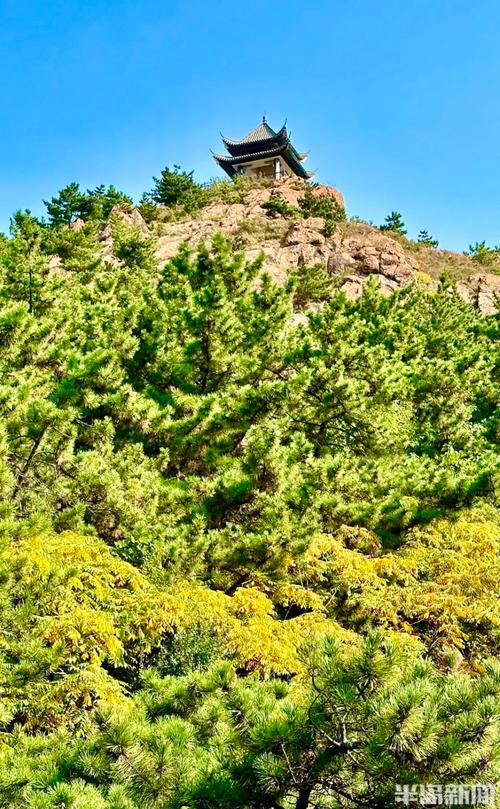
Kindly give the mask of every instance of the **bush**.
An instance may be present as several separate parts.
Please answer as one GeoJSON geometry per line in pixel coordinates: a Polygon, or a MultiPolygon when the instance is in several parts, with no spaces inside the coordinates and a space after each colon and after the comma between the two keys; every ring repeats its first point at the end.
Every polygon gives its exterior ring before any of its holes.
{"type": "Polygon", "coordinates": [[[359,216],[355,215],[350,217],[349,221],[353,223],[359,224],[363,224],[368,225],[373,227],[375,225],[374,224],[373,220],[367,220],[359,216]]]}
{"type": "Polygon", "coordinates": [[[146,197],[155,203],[167,206],[181,206],[185,212],[193,212],[204,206],[210,199],[210,192],[193,179],[193,171],[189,172],[182,170],[180,166],[174,165],[173,171],[166,167],[161,173],[159,178],[153,178],[155,184],[152,190],[146,197]]]}
{"type": "Polygon", "coordinates": [[[315,217],[321,217],[326,221],[323,230],[323,234],[328,237],[332,235],[335,231],[337,223],[346,219],[345,209],[333,197],[314,194],[313,187],[307,186],[304,194],[299,200],[299,205],[304,218],[315,217]]]}
{"type": "Polygon", "coordinates": [[[244,202],[245,197],[250,188],[254,186],[256,178],[252,178],[244,175],[236,174],[230,179],[225,179],[215,178],[209,182],[206,188],[211,200],[215,200],[230,204],[236,204],[244,202]]]}
{"type": "Polygon", "coordinates": [[[142,197],[138,206],[138,210],[141,215],[147,224],[157,221],[159,217],[158,215],[159,213],[157,205],[153,202],[149,195],[145,193],[142,197]]]}
{"type": "Polygon", "coordinates": [[[282,216],[285,218],[296,218],[302,216],[302,212],[297,208],[287,203],[280,191],[273,190],[271,193],[270,199],[262,204],[261,206],[270,217],[282,216]]]}
{"type": "Polygon", "coordinates": [[[329,299],[332,294],[332,280],[322,264],[317,264],[311,267],[307,266],[299,266],[291,277],[291,279],[294,283],[294,289],[293,300],[294,308],[299,309],[306,307],[308,304],[321,302],[329,299]]]}

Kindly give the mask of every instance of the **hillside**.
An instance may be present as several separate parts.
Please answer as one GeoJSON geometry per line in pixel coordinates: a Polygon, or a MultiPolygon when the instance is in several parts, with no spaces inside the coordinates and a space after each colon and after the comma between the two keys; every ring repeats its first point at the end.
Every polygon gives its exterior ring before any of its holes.
{"type": "Polygon", "coordinates": [[[0,806],[27,809],[355,809],[393,806],[401,785],[413,786],[425,798],[426,784],[494,784],[498,779],[500,610],[499,409],[497,274],[478,272],[478,263],[345,218],[342,197],[333,188],[222,181],[199,187],[187,173],[164,171],[156,184],[164,202],[150,194],[137,205],[112,187],[82,193],[75,183],[47,202],[47,222],[18,211],[0,253],[0,806]]]}
{"type": "MultiPolygon", "coordinates": [[[[458,283],[458,292],[486,315],[495,312],[494,298],[500,291],[500,276],[494,265],[484,269],[471,256],[425,246],[390,232],[383,233],[377,228],[353,221],[341,221],[331,237],[323,235],[324,219],[318,215],[298,220],[292,212],[267,211],[261,207],[277,194],[287,205],[299,210],[298,203],[308,185],[297,178],[276,183],[255,180],[241,184],[241,188],[231,196],[221,182],[221,199],[216,198],[194,214],[178,214],[174,221],[161,221],[154,222],[149,230],[137,211],[129,218],[145,232],[151,232],[158,239],[156,252],[160,262],[172,258],[182,241],[195,248],[199,241],[208,241],[214,233],[221,232],[250,258],[255,257],[262,251],[265,255],[266,269],[277,283],[284,283],[290,271],[299,266],[321,264],[349,297],[357,296],[368,277],[372,276],[379,282],[383,293],[389,293],[415,280],[427,283],[434,289],[443,273],[458,283]]],[[[344,205],[343,197],[337,190],[327,186],[318,186],[314,192],[318,197],[329,197],[344,205]]]]}

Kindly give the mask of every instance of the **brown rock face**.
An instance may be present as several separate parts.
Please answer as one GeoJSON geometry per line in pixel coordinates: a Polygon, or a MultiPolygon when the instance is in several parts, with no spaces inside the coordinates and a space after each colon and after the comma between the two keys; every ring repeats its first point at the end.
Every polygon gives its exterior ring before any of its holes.
{"type": "MultiPolygon", "coordinates": [[[[345,276],[345,283],[341,286],[350,297],[359,295],[368,276],[375,275],[380,282],[383,293],[387,294],[412,281],[419,264],[394,240],[369,226],[359,225],[354,233],[341,226],[332,238],[323,234],[324,219],[315,217],[294,220],[281,217],[269,218],[261,207],[277,190],[289,205],[296,207],[307,185],[304,181],[293,178],[269,186],[249,189],[243,202],[235,204],[217,202],[204,208],[196,219],[185,222],[172,222],[163,226],[163,235],[159,238],[157,251],[159,260],[167,260],[175,254],[180,243],[184,241],[194,247],[201,241],[206,242],[217,230],[237,242],[251,259],[261,252],[265,254],[266,268],[277,283],[284,283],[290,270],[298,266],[323,264],[332,275],[345,276]]],[[[321,184],[312,189],[319,196],[330,196],[343,206],[345,201],[338,190],[321,184]]]]}
{"type": "MultiPolygon", "coordinates": [[[[196,218],[188,221],[166,223],[161,226],[162,235],[158,238],[157,253],[159,260],[166,261],[176,254],[180,242],[186,242],[194,248],[200,241],[207,242],[215,232],[221,232],[243,249],[249,258],[255,258],[260,252],[264,253],[266,268],[277,283],[285,283],[289,270],[301,265],[320,263],[326,265],[331,248],[328,241],[322,233],[324,222],[322,218],[310,218],[306,220],[287,220],[280,216],[271,219],[261,207],[277,190],[289,205],[296,207],[307,186],[305,181],[295,178],[290,178],[265,187],[249,188],[242,203],[215,202],[204,208],[196,218]]],[[[335,189],[330,189],[331,194],[343,205],[343,196],[335,189]]]]}
{"type": "Polygon", "coordinates": [[[305,244],[310,244],[315,246],[322,247],[326,244],[326,239],[322,232],[324,225],[324,220],[317,217],[312,217],[306,220],[298,220],[292,222],[283,240],[282,245],[287,247],[305,244]]]}
{"type": "Polygon", "coordinates": [[[341,233],[335,234],[332,240],[332,249],[327,262],[327,269],[333,275],[345,276],[345,283],[342,287],[348,296],[353,297],[360,293],[367,276],[374,275],[380,281],[383,294],[390,294],[393,290],[406,285],[412,281],[419,266],[413,257],[407,254],[398,242],[366,225],[359,234],[347,236],[341,233]]]}
{"type": "Polygon", "coordinates": [[[117,204],[112,207],[109,220],[99,234],[99,239],[103,241],[109,240],[112,235],[112,220],[116,219],[120,220],[129,226],[139,231],[145,235],[149,234],[148,226],[140,213],[136,208],[130,209],[117,204]]]}
{"type": "Polygon", "coordinates": [[[494,314],[497,310],[497,305],[500,300],[500,276],[490,273],[478,273],[470,275],[465,282],[458,282],[457,289],[459,293],[466,302],[473,305],[485,316],[494,314]]]}
{"type": "MultiPolygon", "coordinates": [[[[263,252],[266,270],[278,284],[285,284],[290,271],[299,266],[323,265],[331,275],[339,278],[340,287],[351,299],[359,296],[368,278],[373,277],[379,282],[382,293],[388,295],[412,282],[419,270],[419,265],[411,251],[410,246],[366,224],[346,222],[339,224],[333,236],[327,237],[324,233],[325,222],[322,218],[292,219],[277,215],[273,217],[268,216],[262,206],[277,190],[289,205],[296,207],[307,185],[305,181],[294,178],[268,185],[250,187],[241,200],[235,203],[216,201],[202,209],[195,217],[179,221],[164,222],[151,228],[156,231],[156,254],[160,265],[175,255],[181,243],[186,243],[194,249],[201,242],[208,243],[215,233],[221,233],[228,238],[252,260],[263,252]]],[[[494,312],[496,296],[500,295],[500,276],[486,273],[476,273],[458,284],[459,293],[486,316],[494,312]]],[[[115,206],[111,213],[146,235],[151,231],[138,211],[115,206]]],[[[100,237],[103,242],[103,255],[110,261],[119,261],[113,258],[112,229],[109,221],[101,232],[100,237]]],[[[333,197],[339,204],[344,205],[344,200],[339,191],[328,186],[312,186],[314,194],[333,197]]]]}
{"type": "Polygon", "coordinates": [[[343,196],[338,190],[330,186],[320,184],[313,188],[313,195],[320,197],[330,197],[334,199],[341,207],[345,208],[345,204],[343,196]]]}

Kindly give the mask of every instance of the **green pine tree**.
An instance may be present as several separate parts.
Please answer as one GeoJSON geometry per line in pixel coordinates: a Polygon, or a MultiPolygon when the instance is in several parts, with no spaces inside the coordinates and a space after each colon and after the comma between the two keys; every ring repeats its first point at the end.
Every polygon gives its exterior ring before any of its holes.
{"type": "Polygon", "coordinates": [[[144,200],[151,199],[154,203],[168,206],[178,205],[190,212],[194,212],[208,201],[210,196],[208,192],[193,179],[193,171],[189,172],[182,170],[180,166],[174,164],[173,171],[167,167],[161,172],[160,178],[153,177],[154,187],[144,200]]]}
{"type": "Polygon", "coordinates": [[[439,242],[431,236],[427,230],[420,230],[418,237],[418,242],[426,246],[433,247],[439,247],[439,242]]]}
{"type": "Polygon", "coordinates": [[[398,212],[392,211],[385,219],[385,223],[380,226],[380,230],[385,231],[389,231],[397,233],[404,236],[407,232],[405,228],[405,224],[403,220],[402,215],[398,212]]]}

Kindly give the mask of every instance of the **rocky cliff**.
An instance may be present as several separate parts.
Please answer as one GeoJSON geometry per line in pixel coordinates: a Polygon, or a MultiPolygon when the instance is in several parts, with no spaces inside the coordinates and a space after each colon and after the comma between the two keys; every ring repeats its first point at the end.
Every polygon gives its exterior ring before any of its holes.
{"type": "MultiPolygon", "coordinates": [[[[163,262],[175,255],[180,244],[185,242],[194,247],[201,241],[207,242],[216,231],[222,233],[251,258],[264,252],[266,269],[278,283],[284,283],[290,270],[300,265],[322,264],[332,276],[338,279],[338,285],[350,298],[359,295],[367,279],[373,276],[379,281],[382,291],[387,294],[408,284],[416,279],[432,287],[436,287],[440,273],[445,272],[457,282],[457,289],[466,301],[477,307],[485,315],[495,312],[495,302],[500,293],[500,275],[490,272],[478,272],[478,266],[471,257],[421,245],[394,234],[390,234],[364,223],[349,221],[339,223],[332,237],[324,234],[325,221],[321,217],[298,218],[267,212],[262,206],[278,191],[283,201],[294,208],[304,193],[305,182],[295,179],[273,184],[268,183],[249,188],[237,202],[216,200],[191,216],[173,215],[165,210],[159,220],[147,225],[138,210],[128,213],[117,207],[113,213],[137,227],[143,232],[156,236],[156,249],[159,262],[163,262]]],[[[342,195],[334,188],[319,185],[313,189],[316,196],[330,196],[343,205],[342,195]]],[[[112,254],[111,229],[109,223],[100,234],[107,252],[112,254]]]]}

